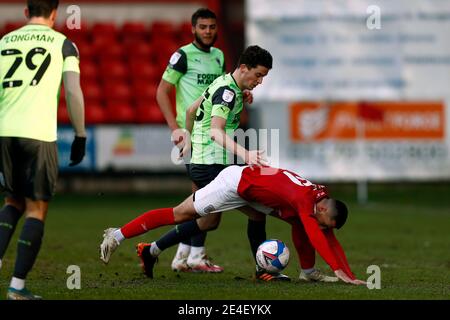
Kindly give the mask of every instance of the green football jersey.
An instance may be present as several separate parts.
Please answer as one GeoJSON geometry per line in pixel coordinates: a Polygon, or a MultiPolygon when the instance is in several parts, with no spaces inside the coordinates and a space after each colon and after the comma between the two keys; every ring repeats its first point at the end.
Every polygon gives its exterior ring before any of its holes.
{"type": "Polygon", "coordinates": [[[185,120],[186,110],[194,101],[198,99],[206,88],[218,77],[225,72],[224,53],[219,49],[212,46],[208,52],[198,48],[192,43],[182,47],[171,56],[169,63],[164,73],[162,79],[176,86],[176,122],[180,128],[185,128],[185,120]]]}
{"type": "Polygon", "coordinates": [[[226,119],[225,131],[229,136],[233,135],[234,131],[238,128],[240,120],[240,115],[243,109],[243,93],[230,73],[216,79],[203,93],[203,100],[197,111],[191,138],[192,142],[192,154],[191,163],[200,164],[229,164],[230,154],[222,147],[210,139],[211,122],[211,118],[215,116],[226,119]]]}
{"type": "Polygon", "coordinates": [[[75,45],[62,34],[45,25],[29,24],[4,36],[0,41],[0,136],[18,137],[29,138],[48,142],[55,141],[57,137],[57,110],[61,81],[63,72],[70,71],[79,73],[79,54],[75,45]]]}

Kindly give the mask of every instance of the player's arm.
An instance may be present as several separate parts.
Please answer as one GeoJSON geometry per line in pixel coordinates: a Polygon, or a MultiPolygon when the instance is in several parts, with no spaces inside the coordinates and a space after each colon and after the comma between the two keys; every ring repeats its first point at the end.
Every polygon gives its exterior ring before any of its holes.
{"type": "Polygon", "coordinates": [[[231,109],[234,108],[235,100],[235,93],[228,87],[218,88],[213,95],[212,100],[213,105],[211,113],[211,124],[210,137],[213,141],[229,151],[243,159],[248,165],[267,165],[267,163],[264,159],[262,154],[263,152],[259,150],[255,150],[249,151],[237,143],[230,137],[226,134],[225,129],[226,123],[231,109]]]}
{"type": "Polygon", "coordinates": [[[173,131],[179,128],[176,122],[175,116],[172,110],[173,110],[171,102],[170,96],[173,90],[175,90],[175,84],[170,83],[163,79],[161,79],[157,89],[156,95],[156,99],[161,111],[162,112],[167,123],[172,132],[173,131]]]}
{"type": "Polygon", "coordinates": [[[63,73],[63,79],[65,91],[65,95],[69,117],[77,137],[86,137],[85,123],[84,100],[82,91],[80,83],[80,74],[72,71],[67,71],[63,73]]]}
{"type": "MultiPolygon", "coordinates": [[[[186,111],[185,129],[182,129],[184,131],[179,133],[182,137],[182,140],[185,142],[181,149],[180,153],[180,157],[182,157],[188,155],[191,149],[191,142],[190,135],[193,129],[194,122],[197,111],[201,104],[204,98],[203,96],[200,96],[186,111]]],[[[181,131],[181,129],[179,130],[176,131],[181,131]]]]}
{"type": "Polygon", "coordinates": [[[80,82],[79,55],[78,49],[76,47],[69,39],[66,39],[63,44],[62,52],[64,61],[63,64],[63,80],[65,91],[65,95],[69,116],[77,137],[86,137],[84,113],[84,100],[80,82]]]}
{"type": "Polygon", "coordinates": [[[322,231],[325,235],[330,245],[333,249],[334,253],[340,264],[342,271],[346,273],[347,276],[356,282],[358,282],[354,284],[366,284],[366,282],[356,279],[355,275],[352,272],[349,265],[344,251],[342,247],[336,237],[332,229],[326,229],[322,231]]]}
{"type": "Polygon", "coordinates": [[[309,239],[312,245],[334,272],[337,277],[344,282],[357,285],[362,284],[360,280],[353,279],[348,276],[344,271],[335,254],[335,253],[323,231],[321,230],[317,221],[312,215],[305,213],[299,215],[309,239]]]}
{"type": "Polygon", "coordinates": [[[176,85],[184,74],[187,72],[187,59],[186,55],[184,51],[180,49],[176,52],[172,54],[166,69],[158,86],[156,96],[157,102],[162,112],[171,131],[173,131],[179,128],[172,110],[173,110],[171,102],[170,96],[176,85]]]}
{"type": "Polygon", "coordinates": [[[313,246],[312,246],[304,229],[303,226],[298,219],[294,219],[290,220],[284,220],[291,224],[291,237],[296,250],[300,265],[301,265],[302,269],[308,269],[314,267],[315,263],[315,250],[313,246]]]}
{"type": "Polygon", "coordinates": [[[73,166],[79,164],[83,159],[85,155],[86,143],[86,136],[84,112],[84,101],[80,83],[79,54],[77,47],[69,40],[65,39],[62,49],[63,61],[63,67],[62,76],[64,84],[66,101],[70,120],[75,132],[75,137],[71,147],[70,162],[69,166],[73,166]]]}
{"type": "Polygon", "coordinates": [[[186,111],[185,129],[190,133],[192,132],[195,119],[197,111],[203,101],[204,98],[203,95],[196,100],[194,102],[186,111]]]}

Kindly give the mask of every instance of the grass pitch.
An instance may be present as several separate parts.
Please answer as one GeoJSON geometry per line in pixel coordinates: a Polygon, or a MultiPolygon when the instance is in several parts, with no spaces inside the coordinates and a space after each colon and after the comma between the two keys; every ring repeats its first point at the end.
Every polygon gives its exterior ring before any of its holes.
{"type": "MultiPolygon", "coordinates": [[[[42,249],[34,268],[28,277],[27,288],[47,299],[148,299],[171,300],[233,299],[244,300],[265,299],[278,300],[345,299],[449,299],[450,295],[450,186],[446,184],[424,184],[420,185],[398,185],[370,186],[370,204],[363,206],[356,204],[354,187],[338,185],[331,187],[332,195],[347,202],[350,208],[350,215],[346,225],[336,234],[344,248],[354,273],[361,279],[368,279],[367,266],[378,265],[381,270],[381,290],[342,284],[305,283],[297,281],[299,270],[297,258],[290,236],[290,225],[271,217],[268,218],[267,231],[268,238],[278,238],[284,240],[291,250],[291,260],[284,272],[295,280],[290,283],[260,283],[252,280],[254,266],[246,234],[247,218],[236,211],[224,213],[219,229],[210,233],[207,239],[207,249],[214,262],[224,266],[225,272],[221,274],[178,274],[170,271],[170,263],[176,248],[171,248],[162,254],[155,270],[155,280],[148,279],[141,273],[134,247],[137,242],[151,241],[167,231],[169,226],[124,242],[113,256],[108,266],[103,265],[99,259],[98,250],[104,227],[120,226],[142,213],[153,208],[174,206],[187,195],[99,195],[95,196],[67,195],[57,195],[50,207],[42,249]],[[68,290],[67,283],[70,274],[66,272],[70,265],[78,265],[81,271],[81,289],[68,290]]],[[[0,271],[0,299],[4,298],[13,268],[18,234],[21,227],[20,223],[3,262],[3,267],[0,271]]],[[[327,265],[317,255],[317,267],[332,274],[327,265]]]]}

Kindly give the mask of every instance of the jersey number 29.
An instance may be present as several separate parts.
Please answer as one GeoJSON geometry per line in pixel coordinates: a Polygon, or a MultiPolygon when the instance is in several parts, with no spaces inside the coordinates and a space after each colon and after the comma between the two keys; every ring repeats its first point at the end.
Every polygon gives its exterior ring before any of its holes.
{"type": "MultiPolygon", "coordinates": [[[[19,87],[23,84],[23,80],[11,80],[12,77],[23,61],[23,56],[21,51],[17,49],[7,49],[1,51],[1,56],[16,56],[15,60],[7,72],[3,80],[3,88],[8,88],[19,87]]],[[[35,86],[39,83],[48,67],[51,61],[51,54],[49,53],[44,59],[30,83],[29,86],[35,86]]],[[[37,54],[45,55],[47,51],[45,48],[37,47],[32,49],[26,54],[25,59],[25,63],[29,70],[35,70],[38,66],[33,63],[33,57],[37,54]]]]}

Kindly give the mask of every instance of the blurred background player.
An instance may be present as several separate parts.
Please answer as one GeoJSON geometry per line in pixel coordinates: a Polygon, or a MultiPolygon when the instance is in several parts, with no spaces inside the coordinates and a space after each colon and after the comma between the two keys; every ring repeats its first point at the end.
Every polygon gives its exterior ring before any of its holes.
{"type": "MultiPolygon", "coordinates": [[[[341,228],[347,220],[348,210],[343,202],[330,198],[328,192],[324,186],[314,184],[292,172],[284,169],[254,166],[237,166],[233,165],[226,168],[207,186],[197,191],[176,207],[152,210],[142,215],[104,238],[102,245],[102,259],[107,262],[117,247],[125,238],[119,234],[128,234],[132,228],[134,237],[156,228],[165,225],[178,223],[200,217],[206,217],[217,212],[225,211],[246,206],[251,206],[259,211],[274,215],[291,224],[293,242],[297,251],[302,269],[300,279],[310,281],[335,282],[339,279],[346,283],[361,285],[366,283],[357,279],[351,270],[342,247],[334,235],[332,228],[341,228]],[[335,273],[336,277],[329,277],[314,268],[316,250],[335,273]]],[[[137,247],[143,262],[144,270],[149,277],[153,277],[153,267],[161,251],[154,242],[150,244],[140,243],[137,247]]],[[[270,282],[273,274],[262,271],[262,276],[256,278],[270,282]]]]}
{"type": "Polygon", "coordinates": [[[0,42],[0,175],[1,189],[6,193],[5,204],[0,211],[0,264],[20,218],[25,214],[25,221],[18,241],[16,262],[12,279],[6,297],[13,300],[40,299],[25,288],[25,280],[28,273],[32,268],[40,249],[49,202],[55,191],[58,172],[58,166],[56,142],[57,136],[57,104],[61,81],[63,79],[72,124],[75,131],[75,137],[71,150],[71,167],[81,162],[85,153],[86,135],[84,121],[84,102],[80,85],[79,54],[75,45],[62,34],[53,30],[58,4],[58,0],[29,0],[25,13],[29,21],[26,25],[4,36],[0,42]]]}
{"type": "MultiPolygon", "coordinates": [[[[172,56],[159,84],[157,91],[157,101],[171,131],[174,143],[178,144],[183,138],[183,131],[177,129],[184,129],[186,110],[218,76],[224,74],[225,70],[224,54],[220,49],[213,47],[217,37],[217,26],[215,13],[205,8],[199,8],[192,16],[191,21],[194,41],[179,48],[172,56]],[[176,118],[174,115],[170,96],[175,88],[176,92],[176,118]]],[[[181,242],[171,265],[174,271],[222,272],[223,268],[210,262],[206,256],[205,242],[206,238],[206,231],[181,242]]],[[[192,192],[203,186],[196,181],[192,182],[192,192]]],[[[187,169],[189,174],[189,165],[187,164],[187,169]]]]}

